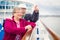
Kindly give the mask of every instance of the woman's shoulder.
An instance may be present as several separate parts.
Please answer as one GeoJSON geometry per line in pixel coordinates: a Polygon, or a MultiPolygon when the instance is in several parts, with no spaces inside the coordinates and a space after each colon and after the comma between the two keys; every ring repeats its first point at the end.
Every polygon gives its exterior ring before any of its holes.
{"type": "Polygon", "coordinates": [[[3,19],[6,21],[12,21],[12,18],[5,18],[7,19],[3,19]]]}

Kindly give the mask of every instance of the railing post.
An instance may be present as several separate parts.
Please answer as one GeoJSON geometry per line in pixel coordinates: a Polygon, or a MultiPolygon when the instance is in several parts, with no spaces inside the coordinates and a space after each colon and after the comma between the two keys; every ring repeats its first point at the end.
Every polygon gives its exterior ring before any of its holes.
{"type": "MultiPolygon", "coordinates": [[[[26,40],[27,37],[30,37],[31,36],[32,30],[28,31],[27,31],[22,38],[22,40],[26,40]]],[[[30,38],[28,38],[28,39],[29,39],[30,38]]]]}

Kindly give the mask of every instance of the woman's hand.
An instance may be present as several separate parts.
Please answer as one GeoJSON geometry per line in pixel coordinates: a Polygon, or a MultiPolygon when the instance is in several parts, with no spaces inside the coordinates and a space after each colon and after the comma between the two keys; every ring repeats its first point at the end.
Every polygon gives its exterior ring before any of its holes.
{"type": "Polygon", "coordinates": [[[22,38],[21,40],[26,40],[26,38],[31,36],[32,31],[32,27],[29,25],[28,25],[24,28],[27,29],[28,29],[25,34],[22,38]]]}
{"type": "Polygon", "coordinates": [[[27,29],[29,32],[29,30],[33,30],[32,29],[31,25],[28,25],[24,28],[27,29]]]}
{"type": "Polygon", "coordinates": [[[37,5],[35,5],[34,10],[35,11],[39,11],[39,9],[37,5]]]}

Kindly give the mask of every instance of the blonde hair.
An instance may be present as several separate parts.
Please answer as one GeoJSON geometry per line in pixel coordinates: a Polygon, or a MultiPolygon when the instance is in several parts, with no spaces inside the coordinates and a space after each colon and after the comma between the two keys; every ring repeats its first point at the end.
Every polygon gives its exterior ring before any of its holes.
{"type": "Polygon", "coordinates": [[[15,12],[16,14],[17,9],[20,9],[18,8],[13,8],[12,16],[13,15],[14,15],[15,12]]]}

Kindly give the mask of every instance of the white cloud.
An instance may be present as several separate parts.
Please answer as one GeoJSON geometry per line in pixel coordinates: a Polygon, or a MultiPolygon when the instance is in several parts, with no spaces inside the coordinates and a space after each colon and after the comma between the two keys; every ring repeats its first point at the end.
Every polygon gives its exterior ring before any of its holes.
{"type": "Polygon", "coordinates": [[[38,3],[42,5],[49,6],[60,6],[60,0],[40,0],[38,3]]]}
{"type": "MultiPolygon", "coordinates": [[[[33,3],[35,5],[37,4],[40,7],[40,10],[44,11],[45,13],[42,13],[42,14],[52,14],[55,13],[56,14],[58,13],[58,15],[60,15],[60,0],[18,0],[18,1],[25,1],[25,2],[33,3]],[[44,10],[41,10],[44,9],[44,10]],[[46,11],[46,12],[45,11],[46,11]]],[[[15,0],[14,0],[15,1],[15,0]]]]}
{"type": "Polygon", "coordinates": [[[60,6],[60,0],[13,0],[16,1],[22,1],[29,2],[35,4],[39,4],[47,6],[60,6]]]}

